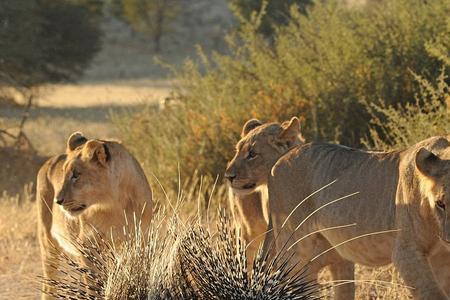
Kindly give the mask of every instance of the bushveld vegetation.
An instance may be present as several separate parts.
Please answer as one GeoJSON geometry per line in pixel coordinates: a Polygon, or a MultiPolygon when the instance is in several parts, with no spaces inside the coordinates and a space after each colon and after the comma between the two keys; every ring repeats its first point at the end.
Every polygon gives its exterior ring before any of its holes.
{"type": "Polygon", "coordinates": [[[175,102],[161,110],[153,108],[115,118],[123,138],[141,160],[166,184],[176,186],[179,171],[182,178],[190,178],[194,173],[212,178],[223,172],[227,161],[233,154],[233,147],[238,139],[242,124],[253,116],[264,121],[285,120],[296,114],[302,118],[304,135],[308,141],[315,140],[338,142],[352,146],[368,145],[385,148],[378,140],[385,140],[391,146],[395,146],[383,128],[385,122],[395,122],[390,110],[398,111],[400,117],[405,109],[418,109],[417,104],[442,108],[446,105],[442,96],[429,98],[430,89],[437,77],[441,89],[446,80],[442,59],[448,53],[450,4],[448,0],[426,1],[416,0],[374,2],[362,7],[349,7],[336,1],[320,1],[309,7],[303,15],[295,5],[290,9],[288,25],[273,25],[274,32],[270,39],[258,32],[266,10],[253,12],[249,18],[241,18],[241,28],[227,37],[229,49],[227,54],[213,53],[211,59],[199,49],[202,64],[186,61],[184,67],[173,71],[178,80],[179,87],[174,95],[175,102]]]}
{"type": "MultiPolygon", "coordinates": [[[[413,74],[418,85],[419,89],[414,98],[415,102],[404,105],[388,106],[381,102],[377,104],[372,103],[368,108],[372,116],[371,127],[369,130],[369,138],[363,140],[363,142],[368,148],[372,148],[384,150],[397,149],[401,149],[434,135],[447,135],[450,131],[450,113],[449,109],[450,101],[449,71],[450,65],[450,46],[447,40],[445,45],[440,40],[433,44],[429,44],[428,49],[429,53],[442,61],[442,67],[440,75],[433,81],[428,80],[419,75],[413,74]]],[[[450,22],[447,27],[450,28],[450,22]]]]}

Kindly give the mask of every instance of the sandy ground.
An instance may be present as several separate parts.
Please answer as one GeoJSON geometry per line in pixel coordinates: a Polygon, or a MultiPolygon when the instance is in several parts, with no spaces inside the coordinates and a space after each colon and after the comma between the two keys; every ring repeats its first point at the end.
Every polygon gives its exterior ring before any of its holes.
{"type": "MultiPolygon", "coordinates": [[[[87,137],[104,138],[117,138],[114,126],[111,122],[112,114],[136,110],[146,105],[159,105],[170,93],[172,82],[163,80],[139,79],[140,80],[116,81],[97,83],[63,84],[48,86],[40,90],[38,96],[35,101],[38,106],[32,108],[24,128],[25,133],[41,155],[53,155],[64,151],[64,144],[68,136],[75,131],[82,131],[87,137]]],[[[23,111],[22,107],[14,106],[0,109],[0,124],[5,124],[9,127],[17,126],[23,111]]]]}

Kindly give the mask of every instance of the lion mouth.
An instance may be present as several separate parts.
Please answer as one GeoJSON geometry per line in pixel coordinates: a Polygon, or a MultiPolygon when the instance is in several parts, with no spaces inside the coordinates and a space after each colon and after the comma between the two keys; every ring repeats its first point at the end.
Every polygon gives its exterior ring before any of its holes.
{"type": "Polygon", "coordinates": [[[86,205],[82,204],[82,205],[75,207],[66,208],[67,211],[72,214],[76,214],[81,212],[86,209],[86,205]]]}
{"type": "Polygon", "coordinates": [[[254,183],[249,183],[245,185],[241,188],[244,189],[252,189],[256,187],[256,184],[254,183]]]}

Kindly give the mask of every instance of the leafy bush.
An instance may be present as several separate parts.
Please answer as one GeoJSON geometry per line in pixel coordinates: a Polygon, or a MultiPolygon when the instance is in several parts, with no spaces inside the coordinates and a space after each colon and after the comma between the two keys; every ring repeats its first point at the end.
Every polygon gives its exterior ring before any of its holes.
{"type": "Polygon", "coordinates": [[[276,26],[272,44],[257,32],[262,20],[262,15],[254,14],[249,22],[243,22],[239,32],[228,37],[229,54],[214,53],[210,59],[200,51],[203,65],[196,65],[191,61],[187,61],[183,69],[175,72],[180,86],[175,95],[175,104],[162,110],[151,109],[116,119],[124,138],[141,160],[163,180],[176,184],[173,179],[177,178],[179,162],[181,176],[188,177],[197,169],[200,175],[208,175],[213,178],[224,171],[227,160],[232,157],[234,145],[239,138],[241,127],[248,118],[257,117],[264,121],[283,121],[294,115],[303,117],[303,133],[308,140],[319,139],[359,146],[362,138],[368,134],[370,115],[364,103],[377,103],[381,98],[387,106],[413,102],[417,88],[411,70],[428,78],[435,78],[440,74],[441,64],[436,57],[428,55],[427,49],[434,43],[447,43],[450,38],[448,25],[450,13],[450,0],[423,1],[419,0],[382,1],[367,7],[350,8],[333,1],[318,2],[304,15],[294,8],[290,12],[291,21],[287,26],[276,26]]]}
{"type": "MultiPolygon", "coordinates": [[[[429,137],[439,135],[448,135],[450,132],[450,87],[448,83],[448,69],[450,66],[450,44],[438,40],[433,43],[428,45],[428,52],[442,61],[444,65],[441,73],[434,84],[420,76],[415,76],[420,89],[415,98],[417,102],[407,104],[403,106],[387,106],[383,104],[371,104],[369,108],[372,114],[371,127],[369,131],[369,137],[362,140],[366,147],[384,150],[398,149],[405,148],[411,145],[429,137]]],[[[450,30],[450,21],[447,26],[450,30]]]]}
{"type": "Polygon", "coordinates": [[[365,146],[369,148],[383,150],[400,149],[405,148],[411,145],[434,135],[447,135],[450,131],[450,112],[448,107],[450,99],[450,90],[445,81],[446,77],[443,71],[437,80],[436,86],[434,86],[428,81],[418,76],[417,77],[420,87],[420,91],[416,97],[416,103],[408,103],[403,106],[387,106],[383,104],[372,104],[370,107],[373,116],[371,121],[372,127],[369,132],[369,139],[363,139],[365,146]]]}

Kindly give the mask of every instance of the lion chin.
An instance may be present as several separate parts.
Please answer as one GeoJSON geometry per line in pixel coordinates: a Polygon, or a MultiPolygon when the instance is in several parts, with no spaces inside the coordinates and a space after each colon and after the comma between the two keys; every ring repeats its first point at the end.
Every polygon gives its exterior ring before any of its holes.
{"type": "Polygon", "coordinates": [[[75,218],[83,213],[87,208],[88,207],[84,204],[79,205],[74,207],[63,207],[63,211],[68,217],[75,218]]]}
{"type": "Polygon", "coordinates": [[[255,192],[257,190],[258,186],[255,184],[247,184],[243,186],[238,188],[236,187],[232,187],[232,190],[235,195],[241,195],[243,196],[248,195],[255,192]]]}

